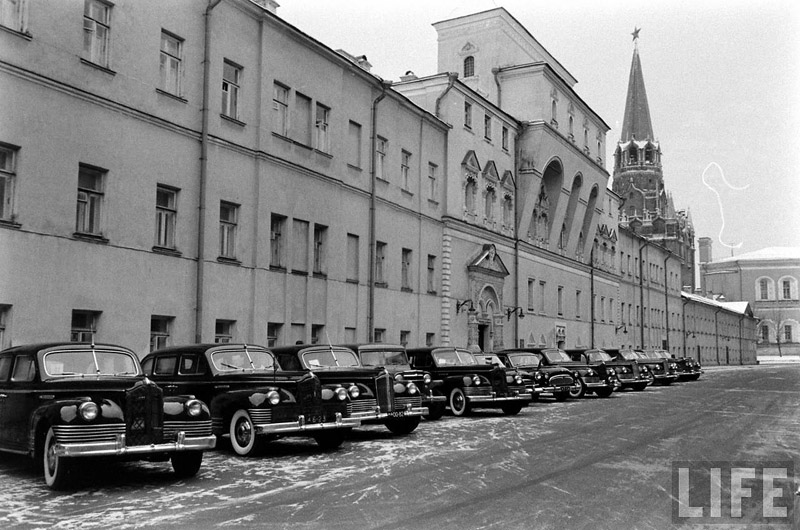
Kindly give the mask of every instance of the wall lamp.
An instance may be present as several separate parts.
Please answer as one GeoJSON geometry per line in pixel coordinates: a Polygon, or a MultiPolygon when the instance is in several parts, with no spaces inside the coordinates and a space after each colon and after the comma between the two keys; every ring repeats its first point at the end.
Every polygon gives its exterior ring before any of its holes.
{"type": "Polygon", "coordinates": [[[457,301],[456,308],[456,314],[458,314],[462,308],[466,305],[469,305],[468,310],[470,311],[474,311],[474,305],[472,300],[469,299],[461,301],[457,301]]]}
{"type": "Polygon", "coordinates": [[[517,314],[519,319],[524,319],[524,311],[522,307],[515,307],[513,308],[508,308],[507,311],[507,321],[510,320],[511,316],[517,314]]]}
{"type": "Polygon", "coordinates": [[[623,330],[623,333],[626,334],[628,333],[627,327],[624,323],[623,325],[617,326],[615,328],[615,333],[617,333],[621,330],[623,330]]]}

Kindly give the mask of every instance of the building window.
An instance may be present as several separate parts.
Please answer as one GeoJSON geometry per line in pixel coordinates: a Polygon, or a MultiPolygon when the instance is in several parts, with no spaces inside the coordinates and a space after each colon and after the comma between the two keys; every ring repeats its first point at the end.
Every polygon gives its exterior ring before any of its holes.
{"type": "Polygon", "coordinates": [[[434,345],[435,339],[435,333],[426,333],[425,345],[429,347],[434,345]]]}
{"type": "Polygon", "coordinates": [[[378,136],[376,143],[375,175],[377,179],[385,180],[385,160],[387,144],[387,140],[378,136]]]}
{"type": "Polygon", "coordinates": [[[270,267],[283,268],[283,251],[284,244],[283,234],[286,221],[286,217],[272,213],[270,224],[270,267]]]}
{"type": "Polygon", "coordinates": [[[437,180],[437,167],[434,163],[429,163],[428,166],[429,200],[436,200],[438,191],[437,180]]]}
{"type": "Polygon", "coordinates": [[[487,114],[484,117],[484,139],[491,141],[492,139],[492,117],[487,114]]]}
{"type": "Polygon", "coordinates": [[[316,149],[323,152],[327,153],[330,151],[329,138],[329,127],[330,109],[321,104],[317,103],[316,108],[316,118],[315,122],[316,134],[316,149]]]}
{"type": "Polygon", "coordinates": [[[411,284],[412,250],[403,248],[401,252],[401,288],[405,290],[411,290],[411,284]]]}
{"type": "Polygon", "coordinates": [[[0,0],[0,25],[21,33],[26,32],[26,22],[25,17],[27,10],[27,0],[0,0]]]}
{"type": "Polygon", "coordinates": [[[465,187],[465,208],[467,212],[471,214],[475,213],[475,198],[477,191],[477,186],[476,179],[472,177],[468,177],[465,187]]]}
{"type": "Polygon", "coordinates": [[[214,342],[227,344],[233,341],[235,326],[235,321],[227,320],[216,320],[215,325],[215,337],[214,342]]]}
{"type": "Polygon", "coordinates": [[[464,106],[464,126],[469,129],[473,128],[472,127],[472,105],[469,101],[465,101],[464,106]]]}
{"type": "Polygon", "coordinates": [[[464,69],[464,78],[475,76],[475,71],[474,56],[469,56],[464,59],[463,65],[464,69]]]}
{"type": "Polygon", "coordinates": [[[347,281],[358,282],[359,278],[359,246],[360,248],[359,236],[352,234],[347,234],[347,281]]]}
{"type": "Polygon", "coordinates": [[[12,306],[3,304],[0,304],[0,350],[6,349],[10,346],[10,342],[8,334],[8,329],[10,317],[11,309],[12,306]]]}
{"type": "Polygon", "coordinates": [[[111,6],[97,0],[86,0],[84,7],[84,58],[89,61],[104,67],[109,67],[110,20],[111,6]]]}
{"type": "Polygon", "coordinates": [[[605,322],[606,304],[606,298],[602,295],[600,298],[600,318],[601,322],[605,322]]]}
{"type": "Polygon", "coordinates": [[[386,243],[378,241],[376,242],[375,271],[375,283],[386,285],[385,270],[385,265],[386,243]]]}
{"type": "Polygon", "coordinates": [[[505,152],[509,150],[509,131],[507,127],[503,126],[501,130],[501,144],[502,148],[505,152]]]}
{"type": "Polygon", "coordinates": [[[608,321],[612,323],[614,322],[614,312],[615,314],[614,305],[614,299],[610,297],[608,306],[609,310],[608,321]]]}
{"type": "Polygon", "coordinates": [[[151,316],[150,343],[150,352],[162,349],[170,345],[170,333],[172,325],[173,317],[161,316],[157,316],[151,316]]]}
{"type": "Polygon", "coordinates": [[[527,308],[529,312],[535,312],[535,279],[528,278],[527,283],[527,308]]]}
{"type": "Polygon", "coordinates": [[[273,96],[274,126],[274,131],[278,134],[285,137],[288,136],[288,106],[289,90],[288,88],[277,83],[273,84],[273,96]]]}
{"type": "Polygon", "coordinates": [[[156,206],[155,232],[155,246],[164,248],[175,249],[175,239],[177,208],[177,190],[159,184],[157,187],[156,206]]]}
{"type": "Polygon", "coordinates": [[[568,124],[568,131],[569,139],[574,141],[574,118],[571,114],[569,117],[568,124]]]}
{"type": "Polygon", "coordinates": [[[93,337],[97,330],[97,325],[100,313],[92,311],[72,310],[71,333],[70,342],[93,342],[93,337]]]}
{"type": "Polygon", "coordinates": [[[435,294],[436,292],[435,272],[436,256],[432,255],[427,255],[427,292],[431,294],[435,294]]]}
{"type": "Polygon", "coordinates": [[[410,153],[402,149],[401,154],[400,182],[403,188],[407,190],[409,189],[409,179],[410,161],[411,153],[410,153]]]}
{"type": "Polygon", "coordinates": [[[324,325],[311,325],[311,344],[319,344],[321,340],[325,333],[324,329],[324,325]]]}
{"type": "Polygon", "coordinates": [[[782,283],[782,297],[784,300],[788,300],[792,298],[791,287],[791,282],[788,280],[783,280],[782,283]]]}
{"type": "Polygon", "coordinates": [[[220,224],[219,241],[220,247],[219,251],[221,257],[235,259],[236,255],[236,235],[238,223],[238,214],[239,206],[230,202],[220,201],[220,224]]]}
{"type": "Polygon", "coordinates": [[[105,170],[84,165],[79,165],[79,172],[77,206],[76,225],[76,232],[80,233],[97,235],[101,235],[100,219],[103,196],[103,181],[106,173],[105,170]]]}
{"type": "Polygon", "coordinates": [[[292,244],[294,251],[294,258],[292,264],[292,270],[298,272],[308,272],[308,237],[309,223],[306,221],[295,219],[293,221],[293,239],[292,244]]]}
{"type": "Polygon", "coordinates": [[[539,281],[539,313],[545,314],[546,302],[546,281],[539,281]]]}
{"type": "Polygon", "coordinates": [[[293,138],[302,144],[307,146],[311,146],[312,140],[311,135],[312,99],[300,93],[295,92],[295,105],[293,118],[292,122],[293,138]]]}
{"type": "Polygon", "coordinates": [[[313,244],[313,272],[317,274],[325,274],[326,245],[327,233],[327,226],[316,224],[314,225],[313,244]]]}
{"type": "Polygon", "coordinates": [[[278,346],[281,334],[283,324],[279,323],[268,323],[267,328],[267,347],[273,347],[278,346]]]}
{"type": "Polygon", "coordinates": [[[374,331],[374,342],[377,343],[383,343],[385,339],[386,330],[382,328],[376,328],[374,331]]]}
{"type": "Polygon", "coordinates": [[[486,190],[485,199],[484,209],[484,213],[485,217],[488,222],[492,222],[494,219],[495,190],[493,186],[488,186],[486,190]]]}
{"type": "Polygon", "coordinates": [[[558,316],[563,316],[563,290],[564,290],[563,286],[558,286],[557,291],[557,310],[558,316]]]}
{"type": "Polygon", "coordinates": [[[768,280],[766,279],[762,279],[759,281],[760,297],[758,297],[762,300],[767,300],[768,298],[768,280]]]}
{"type": "Polygon", "coordinates": [[[362,163],[361,140],[361,125],[350,120],[348,130],[349,155],[348,160],[351,165],[357,168],[361,168],[362,163]]]}
{"type": "Polygon", "coordinates": [[[551,102],[551,123],[553,123],[557,124],[557,102],[554,98],[551,102]]]}
{"type": "Polygon", "coordinates": [[[576,302],[576,309],[575,311],[576,319],[580,319],[581,317],[581,292],[580,290],[576,290],[575,300],[576,302]]]}
{"type": "Polygon", "coordinates": [[[4,145],[0,145],[0,220],[13,221],[13,206],[14,188],[16,180],[16,159],[17,149],[4,145]]]}
{"type": "Polygon", "coordinates": [[[792,341],[792,326],[790,325],[785,325],[784,328],[784,342],[787,343],[791,343],[792,341]]]}
{"type": "Polygon", "coordinates": [[[238,120],[239,116],[239,103],[242,68],[226,60],[223,65],[222,96],[222,100],[221,113],[226,116],[238,120]]]}
{"type": "Polygon", "coordinates": [[[350,344],[357,342],[357,329],[352,327],[345,327],[345,343],[350,344]]]}
{"type": "Polygon", "coordinates": [[[769,328],[767,325],[763,325],[760,330],[761,332],[761,340],[764,342],[769,342],[769,328]]]}
{"type": "Polygon", "coordinates": [[[513,223],[514,216],[513,205],[513,197],[509,194],[505,196],[503,203],[503,223],[505,227],[511,228],[513,223]]]}
{"type": "Polygon", "coordinates": [[[160,64],[160,88],[166,92],[179,96],[181,92],[182,68],[182,60],[183,40],[162,30],[161,37],[160,64]]]}
{"type": "Polygon", "coordinates": [[[405,330],[401,330],[400,333],[400,344],[404,347],[408,346],[410,335],[410,331],[405,330]]]}

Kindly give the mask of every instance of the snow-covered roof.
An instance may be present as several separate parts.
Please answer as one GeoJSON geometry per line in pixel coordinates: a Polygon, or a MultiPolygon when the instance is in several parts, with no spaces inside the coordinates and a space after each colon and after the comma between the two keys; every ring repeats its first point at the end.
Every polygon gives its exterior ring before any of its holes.
{"type": "Polygon", "coordinates": [[[769,247],[757,251],[746,253],[736,256],[732,256],[720,259],[714,260],[710,263],[718,263],[744,261],[782,260],[793,259],[800,260],[800,247],[769,247]]]}
{"type": "Polygon", "coordinates": [[[683,291],[681,293],[681,297],[700,303],[721,308],[734,313],[741,314],[752,314],[750,307],[750,303],[746,301],[725,302],[683,291]]]}

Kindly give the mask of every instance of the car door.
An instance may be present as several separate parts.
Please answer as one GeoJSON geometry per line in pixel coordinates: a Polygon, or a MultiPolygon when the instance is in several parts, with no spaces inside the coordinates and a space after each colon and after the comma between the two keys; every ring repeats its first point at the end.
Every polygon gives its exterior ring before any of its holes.
{"type": "Polygon", "coordinates": [[[11,449],[26,450],[28,438],[28,425],[32,411],[36,406],[36,401],[42,389],[36,389],[36,358],[31,355],[16,355],[7,387],[4,409],[5,422],[3,426],[7,433],[6,445],[11,449]]]}
{"type": "Polygon", "coordinates": [[[10,430],[8,427],[8,419],[6,416],[6,405],[9,395],[9,381],[11,369],[13,362],[13,356],[9,355],[0,357],[0,446],[5,446],[8,442],[8,433],[10,430]]]}

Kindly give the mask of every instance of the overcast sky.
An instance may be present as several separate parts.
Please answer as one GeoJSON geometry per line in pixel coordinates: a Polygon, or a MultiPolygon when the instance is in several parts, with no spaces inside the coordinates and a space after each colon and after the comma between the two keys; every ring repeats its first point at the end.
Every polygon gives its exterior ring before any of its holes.
{"type": "Polygon", "coordinates": [[[662,148],[664,180],[677,208],[690,210],[697,236],[713,238],[715,259],[776,246],[800,246],[800,3],[795,0],[660,1],[540,0],[279,0],[278,15],[327,46],[368,57],[375,74],[395,81],[409,69],[421,76],[437,73],[434,22],[503,6],[577,79],[576,92],[611,128],[606,140],[611,151],[619,140],[633,48],[631,32],[640,27],[639,47],[654,133],[662,148]]]}

